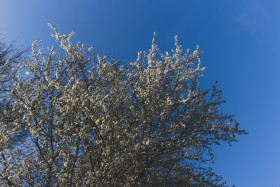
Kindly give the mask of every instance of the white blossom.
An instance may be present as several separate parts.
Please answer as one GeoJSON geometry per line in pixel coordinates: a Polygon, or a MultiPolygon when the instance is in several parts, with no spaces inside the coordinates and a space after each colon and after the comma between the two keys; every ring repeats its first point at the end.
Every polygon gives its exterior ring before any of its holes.
{"type": "Polygon", "coordinates": [[[5,155],[0,158],[0,185],[12,183],[18,186],[118,186],[141,186],[145,185],[158,186],[183,184],[187,186],[196,185],[216,185],[220,179],[210,168],[204,168],[200,164],[213,159],[212,145],[216,145],[224,142],[230,143],[236,140],[234,135],[246,133],[238,129],[237,124],[232,117],[221,113],[218,106],[224,102],[221,98],[221,93],[214,84],[212,92],[199,88],[198,82],[204,69],[200,63],[200,53],[197,48],[192,54],[188,50],[185,55],[175,36],[175,49],[170,52],[161,53],[155,41],[155,34],[149,53],[139,52],[136,62],[121,65],[105,57],[98,56],[91,52],[92,48],[86,49],[86,45],[80,43],[72,44],[71,39],[73,32],[68,35],[60,35],[54,26],[49,24],[54,31],[53,36],[62,50],[55,51],[56,47],[51,47],[48,51],[43,48],[37,50],[38,42],[33,43],[30,58],[20,63],[16,69],[24,70],[28,76],[20,75],[10,93],[12,105],[11,109],[0,115],[0,153],[5,155]],[[27,138],[20,146],[9,147],[13,137],[20,132],[23,128],[27,138]],[[6,123],[4,119],[9,118],[11,123],[6,123]]]}

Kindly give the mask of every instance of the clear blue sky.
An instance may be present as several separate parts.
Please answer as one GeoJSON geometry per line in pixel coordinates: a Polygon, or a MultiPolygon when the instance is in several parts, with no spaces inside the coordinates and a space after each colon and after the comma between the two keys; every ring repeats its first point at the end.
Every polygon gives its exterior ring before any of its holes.
{"type": "Polygon", "coordinates": [[[50,0],[46,1],[34,0],[1,0],[0,9],[0,32],[8,41],[16,40],[18,44],[29,47],[34,40],[43,40],[45,45],[50,45],[53,41],[50,36],[51,30],[47,25],[48,21],[56,26],[61,33],[76,32],[75,39],[94,46],[96,50],[103,54],[123,60],[134,61],[139,50],[149,50],[154,30],[157,32],[157,42],[162,50],[169,50],[173,45],[173,35],[178,35],[179,41],[185,48],[195,49],[197,43],[203,53],[201,60],[206,69],[203,85],[218,80],[219,86],[224,92],[224,98],[228,101],[224,106],[224,111],[235,115],[240,124],[241,128],[246,129],[250,134],[246,136],[239,137],[240,142],[234,143],[232,147],[226,146],[216,148],[216,163],[214,167],[215,171],[223,176],[230,186],[235,183],[237,187],[275,187],[280,185],[280,87],[280,0],[165,0],[81,0],[77,1],[71,0],[50,0]]]}

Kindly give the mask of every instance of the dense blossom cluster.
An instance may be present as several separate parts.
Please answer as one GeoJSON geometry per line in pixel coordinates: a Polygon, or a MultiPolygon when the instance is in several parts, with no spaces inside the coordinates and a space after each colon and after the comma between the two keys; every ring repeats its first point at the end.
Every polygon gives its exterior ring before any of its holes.
{"type": "Polygon", "coordinates": [[[212,145],[218,145],[222,142],[230,143],[236,141],[235,135],[247,133],[238,128],[238,123],[229,115],[222,114],[220,110],[220,104],[224,102],[221,98],[221,91],[216,89],[216,84],[212,85],[212,90],[204,90],[199,87],[198,81],[204,68],[200,67],[199,54],[198,48],[192,53],[188,52],[184,54],[175,36],[175,49],[170,53],[161,53],[154,40],[148,53],[140,52],[136,61],[126,65],[122,65],[118,62],[97,55],[81,43],[72,44],[71,39],[73,33],[66,35],[59,34],[54,26],[50,26],[55,30],[53,36],[60,45],[49,49],[42,48],[37,50],[39,42],[33,42],[31,57],[21,61],[13,70],[8,73],[13,85],[8,95],[11,103],[10,107],[5,108],[0,116],[0,185],[25,186],[104,186],[187,185],[218,185],[221,178],[214,173],[211,168],[203,167],[203,163],[214,160],[212,145]]]}

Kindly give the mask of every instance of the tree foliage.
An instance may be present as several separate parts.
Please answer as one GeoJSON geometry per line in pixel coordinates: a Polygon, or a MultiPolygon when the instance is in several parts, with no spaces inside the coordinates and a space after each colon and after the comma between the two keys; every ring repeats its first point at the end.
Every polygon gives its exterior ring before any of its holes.
{"type": "Polygon", "coordinates": [[[221,92],[214,83],[211,90],[204,90],[199,87],[199,79],[204,68],[200,67],[200,53],[197,48],[192,54],[189,49],[185,55],[175,36],[175,49],[168,53],[161,53],[153,38],[152,48],[147,53],[139,51],[137,61],[122,65],[118,62],[98,55],[81,43],[72,44],[71,39],[73,33],[66,35],[59,34],[54,26],[50,25],[54,31],[53,36],[59,44],[47,49],[42,48],[38,49],[39,42],[33,42],[32,52],[29,58],[20,62],[9,75],[14,82],[13,87],[9,95],[12,103],[11,107],[0,114],[2,119],[9,119],[9,121],[1,120],[0,152],[2,156],[0,160],[0,185],[29,186],[126,186],[199,185],[219,185],[221,178],[205,165],[208,161],[214,160],[213,145],[219,145],[223,142],[230,143],[237,141],[235,135],[246,134],[245,130],[240,130],[233,116],[221,113],[220,105],[225,102],[221,97],[221,92]],[[15,146],[8,146],[13,136],[20,132],[23,127],[26,133],[26,139],[15,146]]]}

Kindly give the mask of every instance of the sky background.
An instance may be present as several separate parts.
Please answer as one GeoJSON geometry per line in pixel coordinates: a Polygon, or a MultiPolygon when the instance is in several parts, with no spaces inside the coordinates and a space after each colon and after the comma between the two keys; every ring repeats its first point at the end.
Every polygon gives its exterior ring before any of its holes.
{"type": "Polygon", "coordinates": [[[148,50],[151,45],[153,33],[157,32],[156,41],[162,51],[170,51],[174,45],[174,36],[178,35],[179,43],[186,49],[195,50],[197,43],[203,53],[201,57],[202,65],[206,67],[205,77],[202,81],[202,86],[209,87],[211,82],[218,80],[218,85],[223,91],[227,103],[223,105],[224,112],[235,115],[241,127],[250,133],[246,136],[238,136],[239,142],[230,146],[215,147],[216,161],[213,167],[216,172],[222,175],[229,186],[234,184],[238,187],[280,187],[280,89],[279,85],[280,75],[280,0],[274,0],[123,0],[50,0],[46,1],[38,0],[0,0],[0,34],[8,41],[15,41],[19,46],[30,47],[34,40],[43,40],[43,46],[49,46],[55,41],[49,36],[52,32],[47,23],[55,25],[60,33],[69,33],[75,30],[74,40],[93,45],[95,50],[101,54],[120,59],[124,63],[136,60],[137,54],[140,50],[148,50]]]}

